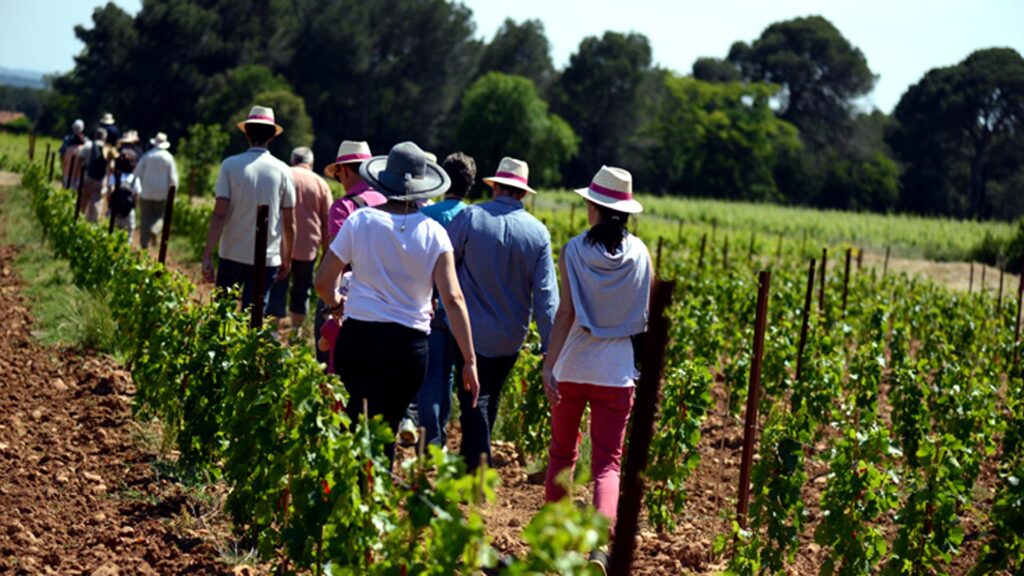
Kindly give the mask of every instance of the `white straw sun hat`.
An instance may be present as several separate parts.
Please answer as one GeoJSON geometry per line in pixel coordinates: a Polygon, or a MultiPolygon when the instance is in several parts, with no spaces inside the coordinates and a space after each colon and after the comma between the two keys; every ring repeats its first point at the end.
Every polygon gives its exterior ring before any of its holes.
{"type": "Polygon", "coordinates": [[[283,128],[276,123],[273,109],[257,105],[252,107],[246,120],[240,122],[236,125],[238,129],[244,132],[246,124],[261,124],[275,127],[275,136],[279,135],[283,132],[283,128]]]}
{"type": "Polygon", "coordinates": [[[345,140],[340,144],[335,162],[328,165],[324,168],[324,174],[330,178],[335,178],[336,171],[344,164],[359,164],[373,157],[367,142],[345,140]]]}
{"type": "Polygon", "coordinates": [[[537,193],[528,185],[529,169],[528,164],[524,161],[509,157],[504,157],[500,162],[495,175],[491,177],[483,178],[483,182],[492,187],[496,183],[524,190],[533,194],[537,193]]]}
{"type": "Polygon", "coordinates": [[[576,189],[575,192],[584,198],[599,205],[624,213],[640,213],[643,209],[641,204],[633,199],[632,186],[632,177],[629,171],[615,167],[602,166],[587,188],[576,189]]]}

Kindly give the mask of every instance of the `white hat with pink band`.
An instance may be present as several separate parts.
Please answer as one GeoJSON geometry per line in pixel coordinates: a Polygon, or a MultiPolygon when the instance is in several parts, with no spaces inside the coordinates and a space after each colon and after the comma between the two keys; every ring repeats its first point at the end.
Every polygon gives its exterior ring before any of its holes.
{"type": "Polygon", "coordinates": [[[500,162],[497,171],[493,177],[483,178],[483,182],[492,187],[495,183],[521,189],[533,194],[537,193],[528,185],[529,169],[528,164],[524,161],[509,157],[504,157],[500,162]]]}
{"type": "Polygon", "coordinates": [[[335,162],[328,165],[324,168],[324,174],[330,178],[335,178],[337,170],[344,164],[356,164],[356,168],[363,162],[372,158],[371,150],[367,142],[361,141],[353,141],[345,140],[340,144],[335,162]]]}
{"type": "Polygon", "coordinates": [[[624,213],[639,213],[643,211],[642,205],[633,198],[632,187],[632,177],[630,172],[624,169],[613,167],[602,166],[587,188],[576,189],[575,192],[584,198],[599,205],[624,213]]]}
{"type": "Polygon", "coordinates": [[[251,109],[247,119],[237,124],[238,129],[245,132],[245,124],[259,124],[273,126],[275,129],[275,136],[280,135],[284,129],[280,125],[276,124],[274,112],[272,108],[255,105],[251,109]]]}

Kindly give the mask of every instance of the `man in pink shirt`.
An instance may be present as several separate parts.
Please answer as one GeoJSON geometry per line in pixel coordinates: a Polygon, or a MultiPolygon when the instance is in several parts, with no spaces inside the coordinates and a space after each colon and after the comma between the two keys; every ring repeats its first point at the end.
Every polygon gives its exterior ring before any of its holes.
{"type": "MultiPolygon", "coordinates": [[[[335,162],[326,166],[323,172],[326,176],[341,183],[346,192],[344,196],[334,201],[329,210],[326,245],[330,244],[348,217],[356,210],[368,206],[378,206],[387,202],[386,197],[374,190],[364,181],[359,172],[360,165],[372,157],[368,143],[346,140],[340,144],[335,162]]],[[[332,320],[335,324],[329,325],[325,335],[330,336],[325,343],[327,346],[325,350],[320,349],[321,331],[325,322],[322,301],[318,301],[314,333],[317,344],[316,353],[318,361],[327,364],[329,373],[333,373],[333,338],[337,333],[337,319],[332,320]]]]}
{"type": "Polygon", "coordinates": [[[289,311],[293,330],[300,332],[306,317],[315,265],[319,248],[328,246],[328,215],[332,196],[326,181],[312,171],[314,159],[312,151],[306,147],[300,147],[293,150],[291,157],[291,170],[296,193],[295,214],[296,235],[293,249],[291,274],[287,277],[275,282],[271,289],[267,314],[281,319],[285,316],[286,301],[290,295],[289,311]],[[292,287],[289,293],[289,279],[292,287]]]}

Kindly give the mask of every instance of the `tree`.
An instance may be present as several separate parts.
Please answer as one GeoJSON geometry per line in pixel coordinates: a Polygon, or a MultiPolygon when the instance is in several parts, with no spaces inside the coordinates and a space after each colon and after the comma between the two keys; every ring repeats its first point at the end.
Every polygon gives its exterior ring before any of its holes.
{"type": "Polygon", "coordinates": [[[871,91],[876,80],[862,52],[851,44],[828,20],[818,15],[772,23],[752,45],[737,41],[730,49],[728,61],[739,67],[744,79],[775,84],[782,89],[777,96],[779,117],[797,126],[806,142],[816,149],[827,147],[832,143],[840,141],[847,132],[854,100],[871,91]]]}
{"type": "Polygon", "coordinates": [[[727,61],[716,58],[702,57],[696,60],[692,67],[692,76],[696,79],[708,82],[720,83],[725,82],[734,82],[742,80],[742,75],[736,65],[727,61]]]}
{"type": "Polygon", "coordinates": [[[664,193],[755,201],[773,201],[781,199],[773,172],[782,155],[797,151],[801,146],[796,129],[790,124],[775,117],[768,103],[776,87],[757,83],[714,84],[666,73],[663,79],[664,88],[656,105],[656,112],[641,131],[648,144],[645,151],[646,169],[652,179],[651,190],[664,193]]]}
{"type": "Polygon", "coordinates": [[[629,164],[625,152],[642,119],[638,95],[645,80],[653,76],[651,68],[651,49],[648,39],[642,34],[607,32],[601,37],[588,37],[583,40],[559,79],[557,110],[569,123],[581,139],[579,154],[569,165],[566,176],[575,181],[588,181],[603,164],[629,164]]]}
{"type": "Polygon", "coordinates": [[[575,154],[577,147],[576,137],[567,123],[556,115],[549,114],[547,104],[540,99],[532,82],[527,78],[491,72],[478,79],[467,92],[463,100],[462,115],[457,129],[456,138],[458,145],[475,158],[480,169],[485,173],[497,167],[501,157],[507,155],[523,159],[531,165],[531,185],[552,185],[559,181],[559,166],[575,154]]]}
{"type": "Polygon", "coordinates": [[[974,52],[956,66],[932,69],[903,95],[894,113],[898,126],[890,135],[889,142],[899,157],[908,167],[903,180],[902,206],[911,210],[981,218],[990,216],[994,211],[988,197],[992,184],[1002,189],[1001,181],[1011,182],[1024,166],[1024,58],[1011,48],[993,48],[974,52]]]}
{"type": "Polygon", "coordinates": [[[493,71],[522,76],[532,80],[541,94],[546,93],[556,75],[550,54],[551,46],[545,34],[543,23],[538,19],[526,20],[520,25],[511,19],[506,19],[495,35],[491,42],[484,47],[480,60],[479,71],[480,75],[493,71]]]}
{"type": "Polygon", "coordinates": [[[219,124],[230,123],[239,109],[254,102],[258,93],[282,90],[290,91],[291,87],[286,79],[262,65],[244,65],[229,71],[216,80],[217,88],[211,87],[213,94],[201,105],[203,120],[208,124],[219,124]]]}
{"type": "Polygon", "coordinates": [[[183,171],[185,175],[185,188],[190,198],[194,195],[203,195],[213,190],[213,183],[211,179],[215,174],[212,169],[221,161],[229,140],[228,134],[217,124],[205,125],[196,123],[188,128],[187,136],[180,139],[177,149],[177,157],[182,161],[183,171]]]}

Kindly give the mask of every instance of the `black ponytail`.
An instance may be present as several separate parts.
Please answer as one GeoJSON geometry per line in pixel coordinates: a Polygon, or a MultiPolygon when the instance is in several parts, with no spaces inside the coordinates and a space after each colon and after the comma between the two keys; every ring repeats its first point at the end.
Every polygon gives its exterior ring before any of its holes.
{"type": "Polygon", "coordinates": [[[601,244],[609,254],[615,254],[621,249],[623,241],[627,234],[627,229],[629,214],[622,212],[594,203],[595,207],[601,215],[600,221],[589,230],[585,238],[586,242],[591,245],[601,244]]]}

